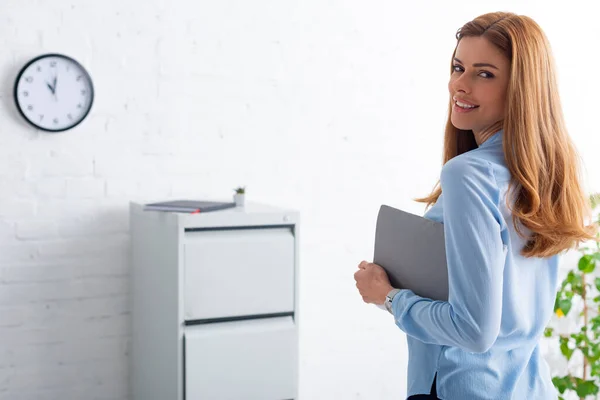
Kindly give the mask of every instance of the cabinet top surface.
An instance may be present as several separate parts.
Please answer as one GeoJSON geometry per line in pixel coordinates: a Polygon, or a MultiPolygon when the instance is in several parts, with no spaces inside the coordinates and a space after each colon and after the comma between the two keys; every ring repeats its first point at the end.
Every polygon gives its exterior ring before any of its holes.
{"type": "Polygon", "coordinates": [[[298,222],[298,215],[297,211],[260,203],[252,202],[246,202],[245,206],[196,214],[174,212],[144,211],[144,203],[136,202],[130,202],[130,209],[133,214],[142,215],[149,218],[164,218],[185,228],[200,227],[207,227],[219,225],[227,226],[242,225],[250,225],[263,224],[267,225],[282,224],[294,224],[298,222]]]}

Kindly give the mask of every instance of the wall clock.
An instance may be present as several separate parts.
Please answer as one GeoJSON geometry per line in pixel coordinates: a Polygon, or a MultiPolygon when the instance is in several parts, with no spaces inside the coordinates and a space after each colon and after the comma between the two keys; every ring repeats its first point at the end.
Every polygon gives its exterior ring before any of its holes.
{"type": "Polygon", "coordinates": [[[28,62],[21,70],[16,79],[14,89],[14,98],[20,114],[32,125],[42,130],[50,132],[60,132],[73,128],[82,122],[90,111],[94,97],[94,91],[91,77],[82,65],[75,60],[67,56],[59,54],[44,54],[28,62]]]}

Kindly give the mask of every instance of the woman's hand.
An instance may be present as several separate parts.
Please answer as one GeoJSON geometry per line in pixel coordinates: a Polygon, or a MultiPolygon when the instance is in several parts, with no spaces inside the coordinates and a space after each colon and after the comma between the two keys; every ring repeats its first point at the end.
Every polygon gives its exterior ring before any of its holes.
{"type": "Polygon", "coordinates": [[[354,279],[357,281],[356,286],[358,289],[361,296],[366,303],[373,303],[381,305],[385,302],[385,298],[389,291],[393,289],[389,281],[387,274],[383,268],[376,264],[363,261],[358,266],[359,270],[354,275],[354,279]]]}

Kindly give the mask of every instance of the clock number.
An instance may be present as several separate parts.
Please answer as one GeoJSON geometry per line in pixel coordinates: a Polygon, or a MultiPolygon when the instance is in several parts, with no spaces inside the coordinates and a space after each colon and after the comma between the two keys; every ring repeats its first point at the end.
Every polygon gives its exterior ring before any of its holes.
{"type": "Polygon", "coordinates": [[[83,106],[80,102],[77,106],[77,108],[81,109],[83,106]]]}
{"type": "Polygon", "coordinates": [[[33,109],[33,106],[32,105],[28,105],[27,109],[30,111],[34,110],[33,109]]]}
{"type": "Polygon", "coordinates": [[[72,114],[71,115],[70,113],[66,116],[70,119],[68,120],[72,120],[73,119],[72,114]]]}
{"type": "Polygon", "coordinates": [[[54,68],[55,66],[56,68],[57,62],[55,61],[51,61],[50,63],[50,67],[54,68]]]}
{"type": "Polygon", "coordinates": [[[80,81],[83,77],[84,76],[80,75],[76,78],[76,81],[80,81]]]}
{"type": "Polygon", "coordinates": [[[44,115],[39,115],[40,121],[42,121],[44,117],[44,115]]]}
{"type": "Polygon", "coordinates": [[[54,118],[53,121],[54,124],[58,124],[59,122],[60,121],[56,118],[54,118]]]}
{"type": "Polygon", "coordinates": [[[37,72],[41,72],[42,69],[41,66],[38,65],[37,68],[37,72]]]}
{"type": "Polygon", "coordinates": [[[24,91],[23,94],[24,97],[28,97],[29,96],[29,92],[28,91],[24,91]]]}
{"type": "Polygon", "coordinates": [[[29,83],[33,82],[33,77],[29,76],[25,78],[25,81],[29,83]]]}
{"type": "Polygon", "coordinates": [[[84,89],[82,91],[81,89],[81,94],[84,95],[88,92],[84,89]]]}

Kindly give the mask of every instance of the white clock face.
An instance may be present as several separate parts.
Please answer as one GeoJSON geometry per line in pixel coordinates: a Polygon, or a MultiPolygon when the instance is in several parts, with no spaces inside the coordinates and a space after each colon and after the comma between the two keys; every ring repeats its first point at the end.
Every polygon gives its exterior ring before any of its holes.
{"type": "Polygon", "coordinates": [[[48,131],[64,131],[77,125],[86,117],[92,105],[94,94],[93,86],[90,76],[78,62],[68,57],[56,54],[49,54],[37,58],[31,61],[23,68],[18,77],[15,86],[15,99],[20,112],[30,123],[39,128],[48,131]]]}

